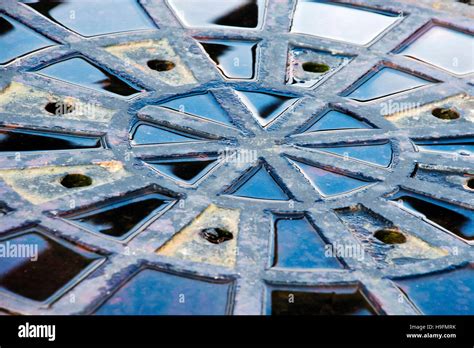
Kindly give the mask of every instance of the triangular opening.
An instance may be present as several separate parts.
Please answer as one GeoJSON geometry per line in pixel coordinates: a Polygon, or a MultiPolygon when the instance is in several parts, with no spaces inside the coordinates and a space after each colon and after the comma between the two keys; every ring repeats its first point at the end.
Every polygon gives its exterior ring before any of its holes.
{"type": "Polygon", "coordinates": [[[304,133],[316,132],[321,131],[341,130],[356,129],[372,129],[372,126],[348,114],[335,110],[329,110],[305,131],[304,133]]]}
{"type": "Polygon", "coordinates": [[[257,42],[250,41],[230,40],[199,40],[199,42],[203,48],[224,76],[231,79],[252,79],[255,74],[255,65],[257,42]]]}
{"type": "Polygon", "coordinates": [[[55,44],[56,43],[43,36],[17,21],[12,19],[12,18],[0,15],[0,43],[1,47],[0,54],[0,64],[5,64],[19,57],[38,50],[55,44]]]}
{"type": "Polygon", "coordinates": [[[349,158],[379,166],[385,167],[389,167],[391,163],[393,151],[391,146],[389,142],[382,144],[367,145],[345,146],[324,147],[320,147],[314,148],[317,150],[330,153],[336,155],[349,158]]]}
{"type": "Polygon", "coordinates": [[[89,231],[102,234],[119,239],[123,239],[135,232],[148,221],[172,202],[171,198],[170,198],[157,193],[153,194],[148,194],[143,196],[130,198],[111,203],[106,203],[76,214],[66,215],[65,219],[74,223],[89,231]]]}
{"type": "Polygon", "coordinates": [[[169,4],[181,21],[188,27],[226,27],[257,28],[260,23],[261,14],[265,5],[264,0],[202,0],[198,1],[180,0],[168,0],[169,4]]]}
{"type": "Polygon", "coordinates": [[[364,180],[327,170],[292,159],[288,159],[307,179],[311,184],[322,196],[327,197],[343,194],[355,191],[362,188],[373,184],[373,182],[369,182],[364,180]]]}
{"type": "Polygon", "coordinates": [[[400,70],[382,66],[374,73],[370,73],[356,82],[355,87],[351,88],[345,96],[354,100],[364,102],[373,100],[389,96],[431,84],[434,82],[400,70]]]}
{"type": "Polygon", "coordinates": [[[325,251],[326,243],[318,232],[309,221],[307,217],[302,215],[277,215],[274,219],[274,242],[273,267],[282,268],[312,268],[339,269],[343,268],[336,257],[329,257],[325,256],[325,251]]]}
{"type": "Polygon", "coordinates": [[[225,111],[224,111],[210,91],[205,93],[194,94],[173,99],[163,103],[159,104],[162,107],[202,118],[227,125],[232,126],[231,120],[225,111]]]}
{"type": "Polygon", "coordinates": [[[136,146],[143,145],[150,145],[178,143],[185,143],[203,141],[209,140],[208,139],[189,134],[179,131],[161,126],[152,125],[147,123],[139,123],[132,131],[132,135],[131,144],[136,146]]]}
{"type": "Polygon", "coordinates": [[[230,194],[234,196],[265,200],[289,200],[290,198],[281,185],[276,180],[271,172],[265,165],[262,164],[254,168],[237,180],[237,182],[233,189],[231,189],[230,194]]]}
{"type": "Polygon", "coordinates": [[[127,82],[90,62],[82,57],[74,57],[50,65],[37,71],[41,75],[56,79],[87,88],[101,91],[128,97],[139,93],[140,91],[127,82]]]}
{"type": "Polygon", "coordinates": [[[252,114],[262,127],[266,127],[291,106],[297,99],[293,97],[284,95],[265,92],[236,91],[237,93],[246,106],[248,107],[252,114]]]}
{"type": "Polygon", "coordinates": [[[204,157],[189,157],[173,159],[168,159],[152,161],[146,161],[150,166],[162,174],[172,178],[172,179],[186,183],[191,185],[194,184],[202,178],[217,164],[218,158],[215,156],[206,156],[204,157]]]}

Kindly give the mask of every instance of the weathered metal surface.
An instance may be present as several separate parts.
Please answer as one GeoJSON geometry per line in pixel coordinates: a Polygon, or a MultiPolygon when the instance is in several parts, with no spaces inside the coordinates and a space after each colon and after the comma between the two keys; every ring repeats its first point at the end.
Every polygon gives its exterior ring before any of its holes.
{"type": "MultiPolygon", "coordinates": [[[[24,314],[92,314],[143,268],[162,270],[187,277],[229,284],[227,312],[235,314],[271,314],[272,291],[317,292],[328,288],[357,287],[376,312],[382,314],[419,314],[429,305],[417,306],[397,285],[396,280],[464,267],[474,260],[471,242],[406,210],[390,198],[400,187],[460,207],[473,214],[474,196],[468,179],[474,176],[473,153],[420,151],[415,139],[474,138],[472,107],[473,82],[472,73],[460,76],[395,52],[421,28],[433,21],[473,36],[472,6],[454,1],[392,1],[372,0],[342,1],[399,14],[398,20],[365,46],[290,32],[296,0],[267,0],[260,24],[256,29],[233,27],[186,27],[165,0],[144,0],[139,2],[157,28],[84,37],[48,19],[18,1],[5,0],[0,3],[0,12],[21,22],[57,43],[0,66],[0,119],[2,127],[38,129],[106,137],[106,148],[89,150],[0,152],[0,238],[5,238],[38,225],[40,231],[95,253],[104,261],[90,274],[73,279],[73,283],[59,291],[47,305],[0,290],[0,308],[6,312],[24,314]],[[177,200],[173,206],[125,242],[105,237],[64,221],[62,214],[113,199],[119,199],[153,185],[153,190],[177,200]],[[274,214],[285,215],[304,213],[334,252],[340,245],[362,253],[337,255],[344,266],[340,269],[274,268],[274,214]],[[136,96],[124,97],[42,76],[35,71],[73,56],[81,56],[140,91],[136,96]],[[195,38],[206,39],[258,41],[254,80],[226,79],[195,38]],[[381,64],[429,80],[428,85],[368,102],[357,102],[343,93],[381,64]],[[218,165],[192,185],[153,168],[145,161],[178,157],[218,158],[218,165]],[[232,122],[226,125],[192,116],[185,107],[176,111],[158,105],[172,99],[210,91],[232,122]],[[256,91],[295,98],[295,102],[264,127],[238,93],[256,91]],[[333,173],[371,184],[328,196],[297,170],[290,160],[302,161],[315,167],[312,173],[333,173]],[[329,73],[303,87],[288,80],[308,78],[290,51],[295,48],[351,58],[330,62],[329,73]],[[203,139],[199,141],[131,146],[131,131],[138,120],[203,139]],[[243,198],[235,194],[241,179],[260,165],[266,169],[274,182],[273,197],[285,194],[289,200],[243,198]],[[324,112],[333,109],[349,115],[366,125],[360,129],[306,132],[324,112]],[[389,143],[392,153],[388,167],[367,160],[357,150],[338,151],[333,148],[389,143]],[[407,244],[382,245],[369,235],[381,227],[394,227],[406,234],[407,244]],[[195,234],[205,228],[225,228],[233,233],[233,239],[217,244],[207,244],[195,234]],[[68,189],[57,185],[60,176],[74,172],[92,176],[92,186],[68,189]],[[44,110],[48,103],[59,101],[94,107],[54,116],[44,110]],[[456,108],[462,117],[444,121],[431,115],[432,108],[456,108]],[[175,69],[159,72],[145,66],[151,58],[174,62],[175,69]],[[351,217],[357,231],[341,218],[341,211],[357,212],[369,211],[367,220],[351,217]],[[210,226],[218,220],[225,226],[210,226]],[[299,70],[290,72],[293,63],[299,70]]],[[[308,53],[306,57],[321,57],[318,53],[308,53]]]]}

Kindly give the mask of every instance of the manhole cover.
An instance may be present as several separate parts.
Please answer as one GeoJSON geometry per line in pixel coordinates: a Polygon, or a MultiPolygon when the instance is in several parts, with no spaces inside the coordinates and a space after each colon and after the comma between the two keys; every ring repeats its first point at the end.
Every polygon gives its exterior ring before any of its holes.
{"type": "Polygon", "coordinates": [[[42,314],[474,314],[474,287],[471,245],[474,239],[474,119],[471,77],[474,71],[472,9],[466,1],[412,1],[210,0],[3,1],[0,5],[0,256],[0,306],[5,313],[42,314]]]}

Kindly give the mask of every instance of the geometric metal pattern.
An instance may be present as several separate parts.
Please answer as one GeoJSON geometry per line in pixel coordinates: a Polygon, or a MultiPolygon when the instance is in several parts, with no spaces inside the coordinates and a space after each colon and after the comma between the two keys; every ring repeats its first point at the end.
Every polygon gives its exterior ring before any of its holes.
{"type": "MultiPolygon", "coordinates": [[[[12,0],[0,3],[2,18],[11,18],[44,37],[45,48],[24,53],[0,67],[0,250],[6,256],[7,241],[24,232],[43,236],[93,260],[45,303],[8,290],[0,277],[0,310],[13,314],[256,314],[286,313],[361,314],[473,314],[472,304],[473,283],[466,274],[472,273],[474,225],[474,131],[472,66],[472,49],[457,53],[454,43],[439,53],[454,56],[453,68],[443,67],[450,58],[430,62],[430,54],[406,54],[406,48],[439,22],[473,45],[474,29],[465,4],[447,1],[438,9],[429,1],[357,1],[352,5],[328,4],[350,10],[389,13],[393,21],[361,45],[292,30],[296,1],[231,1],[232,8],[206,28],[204,15],[194,23],[191,16],[198,6],[191,0],[181,12],[183,1],[123,1],[131,17],[138,16],[131,31],[108,22],[81,36],[81,23],[68,20],[61,11],[61,2],[44,16],[44,9],[12,0]],[[443,311],[434,296],[432,306],[411,287],[439,273],[442,284],[438,296],[456,303],[443,311]],[[226,43],[246,43],[245,65],[253,53],[254,73],[239,74],[239,57],[222,54],[226,43]],[[305,59],[324,61],[305,65],[305,59]],[[150,295],[152,305],[140,299],[150,295]],[[389,78],[377,74],[390,71],[389,78]],[[116,221],[115,230],[107,224],[116,221]]],[[[0,258],[0,276],[9,273],[0,258]]],[[[110,10],[105,0],[102,11],[110,10]]]]}

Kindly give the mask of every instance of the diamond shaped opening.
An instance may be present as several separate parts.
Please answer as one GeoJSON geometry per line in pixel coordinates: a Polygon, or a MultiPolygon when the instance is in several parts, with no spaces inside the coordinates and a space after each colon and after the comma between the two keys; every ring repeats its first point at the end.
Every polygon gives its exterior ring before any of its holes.
{"type": "Polygon", "coordinates": [[[74,285],[83,276],[90,271],[93,266],[99,259],[98,255],[54,238],[48,237],[36,227],[1,240],[1,249],[6,256],[0,258],[0,288],[6,291],[31,300],[42,302],[49,302],[74,285]]]}

